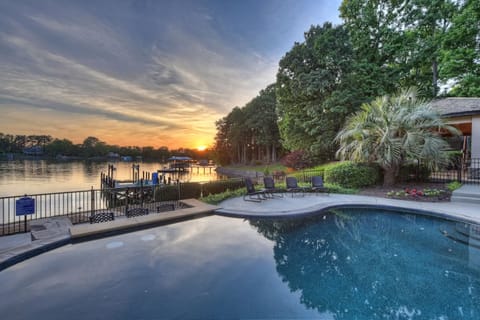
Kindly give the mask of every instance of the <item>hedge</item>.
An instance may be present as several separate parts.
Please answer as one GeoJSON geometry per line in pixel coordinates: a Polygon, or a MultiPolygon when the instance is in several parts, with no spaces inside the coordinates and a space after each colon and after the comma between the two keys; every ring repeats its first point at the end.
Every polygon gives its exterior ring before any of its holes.
{"type": "Polygon", "coordinates": [[[235,190],[244,187],[244,183],[242,179],[232,179],[228,180],[223,180],[207,182],[208,183],[191,182],[169,185],[165,185],[157,186],[155,190],[155,201],[168,201],[185,199],[194,198],[198,199],[202,196],[200,195],[207,196],[211,194],[216,194],[224,192],[228,190],[235,190]]]}
{"type": "Polygon", "coordinates": [[[341,162],[329,166],[325,168],[324,179],[326,183],[335,184],[345,188],[360,188],[374,185],[378,183],[380,175],[380,170],[378,167],[359,163],[355,163],[348,161],[341,162]]]}

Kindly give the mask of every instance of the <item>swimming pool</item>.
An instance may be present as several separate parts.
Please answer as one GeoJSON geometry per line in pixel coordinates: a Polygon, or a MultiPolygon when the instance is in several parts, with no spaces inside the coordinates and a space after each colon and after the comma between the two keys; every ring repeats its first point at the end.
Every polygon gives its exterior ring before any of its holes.
{"type": "Polygon", "coordinates": [[[0,311],[6,319],[46,318],[51,319],[169,319],[294,318],[337,319],[480,319],[480,250],[467,242],[478,243],[464,235],[464,225],[450,221],[418,215],[359,209],[343,209],[309,218],[276,220],[270,219],[246,220],[214,216],[62,247],[18,264],[0,272],[0,311]]]}

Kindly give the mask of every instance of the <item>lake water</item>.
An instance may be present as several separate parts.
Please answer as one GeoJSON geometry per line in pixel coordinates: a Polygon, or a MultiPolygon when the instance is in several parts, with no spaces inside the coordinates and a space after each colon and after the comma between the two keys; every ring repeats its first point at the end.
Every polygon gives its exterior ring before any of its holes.
{"type": "MultiPolygon", "coordinates": [[[[93,188],[98,189],[100,186],[100,176],[102,172],[106,173],[108,166],[111,162],[75,161],[33,160],[16,160],[14,161],[0,161],[0,197],[5,196],[46,193],[68,191],[87,190],[93,188]]],[[[139,172],[142,177],[142,171],[153,173],[166,166],[166,164],[155,162],[117,162],[113,163],[116,168],[114,176],[116,180],[132,180],[132,164],[140,164],[139,172]]],[[[184,181],[196,182],[217,180],[218,176],[216,172],[207,168],[204,173],[203,167],[198,170],[195,168],[189,172],[180,176],[180,181],[184,181]]],[[[178,178],[172,176],[172,180],[178,178]]]]}

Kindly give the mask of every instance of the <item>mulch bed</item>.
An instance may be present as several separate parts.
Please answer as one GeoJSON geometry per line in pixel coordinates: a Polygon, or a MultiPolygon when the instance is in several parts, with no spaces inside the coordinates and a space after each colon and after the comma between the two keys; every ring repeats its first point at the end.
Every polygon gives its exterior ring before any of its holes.
{"type": "Polygon", "coordinates": [[[404,183],[402,184],[398,184],[392,187],[388,187],[378,186],[362,189],[358,194],[363,195],[381,197],[392,199],[407,200],[411,201],[434,202],[450,202],[451,192],[447,188],[445,184],[441,183],[404,183]],[[397,192],[404,193],[406,189],[410,190],[414,189],[422,191],[426,189],[431,189],[444,190],[446,191],[439,196],[414,196],[410,195],[404,196],[387,196],[387,192],[388,193],[392,191],[396,193],[397,192]]]}

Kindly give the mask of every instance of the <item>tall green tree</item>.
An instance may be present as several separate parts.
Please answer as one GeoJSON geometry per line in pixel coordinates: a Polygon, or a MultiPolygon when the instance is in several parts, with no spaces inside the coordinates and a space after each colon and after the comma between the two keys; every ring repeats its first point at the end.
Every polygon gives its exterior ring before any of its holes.
{"type": "MultiPolygon", "coordinates": [[[[101,141],[98,138],[90,136],[83,141],[82,148],[82,152],[84,156],[89,157],[106,156],[108,152],[108,148],[105,142],[101,141]]],[[[140,154],[140,151],[137,153],[140,154]]]]}
{"type": "Polygon", "coordinates": [[[462,60],[475,61],[464,49],[470,52],[478,50],[478,25],[478,0],[344,0],[340,8],[341,16],[350,35],[356,56],[356,60],[371,69],[373,78],[380,80],[376,85],[383,87],[385,93],[393,93],[398,86],[402,87],[417,86],[421,94],[427,97],[436,97],[439,92],[439,82],[458,77],[469,79],[469,74],[463,70],[459,70],[458,65],[463,65],[462,60]],[[457,40],[461,41],[461,48],[455,48],[457,40]],[[457,60],[460,55],[463,59],[457,60]]]}
{"type": "Polygon", "coordinates": [[[459,134],[456,129],[446,124],[437,112],[431,107],[427,101],[418,98],[415,89],[403,90],[399,95],[380,97],[370,103],[363,104],[360,111],[348,118],[345,126],[338,134],[336,138],[340,144],[340,148],[337,153],[341,159],[347,159],[358,162],[364,162],[377,163],[384,170],[384,186],[390,186],[394,184],[401,165],[413,160],[419,160],[431,168],[448,162],[448,157],[444,150],[448,148],[448,144],[440,135],[439,130],[447,131],[453,134],[459,134]]]}
{"type": "Polygon", "coordinates": [[[45,146],[45,152],[49,155],[53,157],[58,156],[56,155],[73,156],[78,156],[80,151],[78,147],[73,144],[73,142],[67,139],[54,139],[54,140],[45,146]]]}
{"type": "Polygon", "coordinates": [[[281,149],[281,145],[279,135],[279,131],[277,123],[275,85],[273,84],[260,91],[259,95],[254,98],[242,107],[236,107],[226,116],[216,122],[217,132],[215,139],[215,150],[217,161],[223,164],[232,163],[246,163],[257,160],[264,162],[269,162],[276,161],[278,153],[281,149]]]}
{"type": "Polygon", "coordinates": [[[249,144],[251,134],[249,128],[247,128],[245,124],[246,120],[244,109],[236,106],[228,115],[216,122],[217,130],[216,139],[216,145],[215,147],[217,155],[221,155],[221,157],[216,159],[221,163],[228,163],[232,162],[237,163],[246,163],[249,144]]]}
{"type": "Polygon", "coordinates": [[[457,1],[447,0],[413,0],[406,2],[406,8],[404,18],[406,30],[405,35],[411,39],[408,48],[411,58],[412,63],[410,67],[417,81],[416,85],[423,89],[423,93],[429,93],[428,96],[435,97],[438,93],[438,82],[440,78],[439,72],[444,41],[446,35],[452,24],[453,17],[458,13],[457,1]]]}
{"type": "Polygon", "coordinates": [[[0,152],[5,153],[15,152],[15,146],[14,142],[15,140],[15,136],[10,134],[6,134],[0,133],[0,152]]]}
{"type": "Polygon", "coordinates": [[[452,18],[452,25],[445,35],[441,58],[442,66],[440,70],[441,79],[456,79],[456,84],[450,94],[455,96],[476,97],[480,97],[480,0],[466,0],[456,15],[452,18]]]}
{"type": "Polygon", "coordinates": [[[344,0],[340,7],[340,15],[344,22],[344,26],[350,37],[355,63],[357,67],[372,90],[371,98],[397,90],[400,81],[409,71],[408,65],[409,57],[408,52],[405,48],[405,40],[402,36],[402,14],[405,5],[403,1],[377,0],[344,0]]]}
{"type": "Polygon", "coordinates": [[[275,83],[260,91],[259,95],[246,104],[244,108],[246,115],[246,120],[245,125],[250,129],[251,137],[251,143],[252,149],[256,154],[254,158],[268,162],[277,161],[277,150],[280,146],[280,136],[277,121],[275,83]]]}
{"type": "Polygon", "coordinates": [[[334,26],[330,23],[326,23],[322,26],[312,26],[310,30],[305,33],[305,41],[301,43],[296,43],[293,47],[280,61],[277,76],[277,110],[279,118],[279,126],[282,142],[285,148],[291,150],[305,150],[318,157],[329,158],[333,157],[335,148],[334,138],[336,133],[342,125],[345,117],[366,100],[358,81],[362,72],[356,72],[349,36],[343,26],[334,26]]]}
{"type": "Polygon", "coordinates": [[[227,117],[223,117],[215,122],[216,128],[216,133],[214,147],[214,153],[216,162],[222,165],[228,164],[232,162],[231,155],[231,151],[230,143],[228,140],[228,130],[229,125],[227,121],[227,117]]]}

